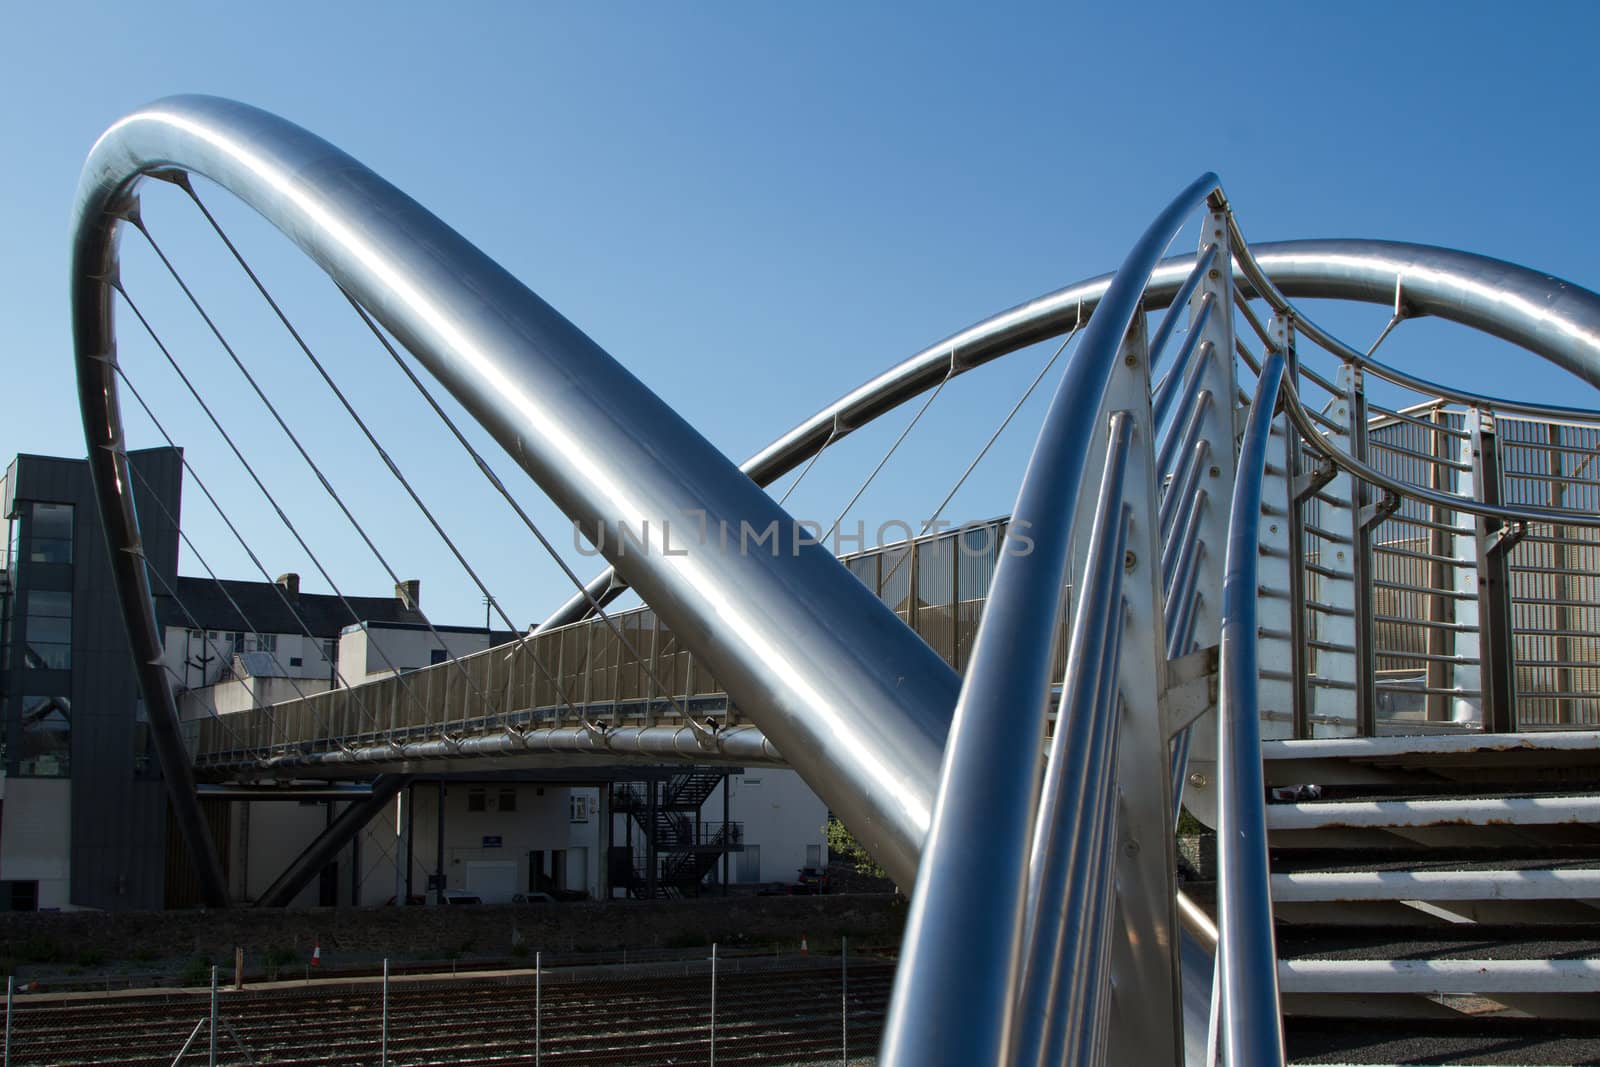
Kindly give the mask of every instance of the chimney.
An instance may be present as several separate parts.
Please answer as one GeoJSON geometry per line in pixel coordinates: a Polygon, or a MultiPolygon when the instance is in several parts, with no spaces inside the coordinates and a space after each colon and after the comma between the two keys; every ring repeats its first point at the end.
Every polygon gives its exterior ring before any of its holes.
{"type": "Polygon", "coordinates": [[[289,572],[277,577],[276,584],[282,588],[288,600],[292,602],[297,601],[299,595],[300,577],[297,573],[289,572]]]}
{"type": "Polygon", "coordinates": [[[415,611],[420,611],[420,579],[407,579],[395,585],[395,596],[405,608],[415,611]]]}

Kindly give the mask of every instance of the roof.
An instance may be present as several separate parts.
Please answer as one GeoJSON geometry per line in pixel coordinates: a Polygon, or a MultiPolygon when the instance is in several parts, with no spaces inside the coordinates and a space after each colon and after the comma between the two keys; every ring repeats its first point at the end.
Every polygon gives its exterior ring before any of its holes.
{"type": "Polygon", "coordinates": [[[239,669],[245,676],[253,678],[288,677],[287,672],[271,652],[236,652],[235,657],[239,669]]]}
{"type": "Polygon", "coordinates": [[[318,638],[337,638],[344,627],[354,622],[424,622],[422,614],[403,605],[395,596],[369,597],[300,593],[290,600],[293,610],[285,602],[286,592],[275,583],[179,576],[175,590],[182,606],[166,595],[155,597],[158,619],[163,627],[202,628],[207,630],[294,634],[309,632],[318,638]]]}

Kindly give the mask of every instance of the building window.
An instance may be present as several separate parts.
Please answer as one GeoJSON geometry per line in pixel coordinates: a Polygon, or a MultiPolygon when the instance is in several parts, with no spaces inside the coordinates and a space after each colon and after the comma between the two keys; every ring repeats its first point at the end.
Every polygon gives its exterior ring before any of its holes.
{"type": "Polygon", "coordinates": [[[275,653],[277,649],[277,634],[254,634],[255,651],[275,653]]]}
{"type": "Polygon", "coordinates": [[[71,564],[73,560],[73,527],[74,507],[69,504],[36,503],[31,504],[29,562],[38,563],[71,564]]]}
{"type": "Polygon", "coordinates": [[[588,823],[590,815],[590,799],[587,795],[572,794],[569,800],[569,821],[573,823],[588,823]]]}
{"type": "Polygon", "coordinates": [[[483,812],[487,810],[486,799],[487,795],[485,787],[480,786],[469,787],[467,798],[467,811],[472,812],[483,812]]]}
{"type": "Polygon", "coordinates": [[[294,667],[301,667],[303,663],[302,657],[290,657],[289,662],[289,666],[294,667]]]}
{"type": "Polygon", "coordinates": [[[147,715],[143,698],[137,695],[134,700],[133,765],[136,774],[143,774],[151,769],[151,747],[147,715]]]}
{"type": "Polygon", "coordinates": [[[499,792],[498,809],[503,812],[515,812],[517,805],[517,793],[515,787],[502,787],[499,792]]]}
{"type": "Polygon", "coordinates": [[[337,657],[338,641],[335,637],[331,639],[325,639],[322,644],[323,657],[331,664],[337,662],[337,657]]]}
{"type": "Polygon", "coordinates": [[[44,777],[67,777],[70,773],[70,701],[66,696],[23,696],[21,731],[21,751],[19,755],[19,774],[23,776],[44,777]]]}
{"type": "Polygon", "coordinates": [[[71,665],[71,625],[72,605],[70,592],[34,590],[27,593],[27,612],[24,635],[27,667],[38,669],[68,669],[71,665]]]}
{"type": "Polygon", "coordinates": [[[445,649],[434,649],[430,651],[430,665],[437,665],[446,661],[447,653],[445,649]]]}

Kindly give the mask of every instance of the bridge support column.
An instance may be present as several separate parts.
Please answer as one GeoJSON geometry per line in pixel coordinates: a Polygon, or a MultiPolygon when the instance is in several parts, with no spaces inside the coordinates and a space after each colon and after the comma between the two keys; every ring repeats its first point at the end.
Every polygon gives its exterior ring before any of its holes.
{"type": "MultiPolygon", "coordinates": [[[[1510,732],[1516,730],[1515,679],[1509,561],[1509,552],[1524,533],[1497,519],[1479,517],[1476,521],[1477,576],[1480,672],[1484,730],[1491,732],[1510,732]]],[[[1501,504],[1500,456],[1494,414],[1477,408],[1469,412],[1473,491],[1477,501],[1496,506],[1501,504]]]]}
{"type": "Polygon", "coordinates": [[[293,861],[285,871],[258,899],[256,905],[262,907],[285,907],[337,854],[347,844],[402,790],[409,780],[407,775],[380,775],[372,784],[370,795],[353,802],[293,861]]]}
{"type": "Polygon", "coordinates": [[[445,870],[445,817],[446,785],[441,777],[437,783],[437,788],[434,887],[435,892],[434,903],[442,906],[445,901],[446,875],[445,870]]]}
{"type": "Polygon", "coordinates": [[[398,792],[395,799],[394,843],[395,855],[394,899],[397,906],[403,906],[409,903],[409,852],[408,829],[412,813],[409,787],[398,792]]]}

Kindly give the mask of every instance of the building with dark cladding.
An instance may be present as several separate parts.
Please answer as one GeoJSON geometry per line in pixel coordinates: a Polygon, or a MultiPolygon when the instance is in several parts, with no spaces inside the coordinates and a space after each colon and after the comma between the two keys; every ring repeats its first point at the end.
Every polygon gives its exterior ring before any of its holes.
{"type": "MultiPolygon", "coordinates": [[[[86,460],[18,454],[0,480],[0,501],[7,524],[0,592],[0,911],[85,907],[128,911],[197,905],[201,898],[191,862],[170,821],[165,784],[152,746],[86,460]]],[[[341,630],[355,622],[417,623],[418,585],[406,582],[389,597],[347,597],[301,593],[296,574],[256,582],[177,576],[183,469],[181,449],[160,448],[130,452],[135,495],[157,618],[163,628],[174,687],[198,715],[217,714],[206,697],[265,658],[308,685],[330,686],[341,630]]],[[[226,869],[233,838],[227,801],[206,797],[201,804],[226,869]]]]}
{"type": "MultiPolygon", "coordinates": [[[[6,469],[0,491],[7,528],[3,584],[0,588],[0,707],[3,711],[4,790],[0,813],[0,908],[54,908],[74,905],[120,910],[162,907],[168,900],[167,804],[159,768],[150,746],[131,653],[116,595],[87,461],[19,454],[6,469]]],[[[176,579],[182,479],[181,453],[174,448],[131,452],[146,556],[155,590],[176,579]]]]}

